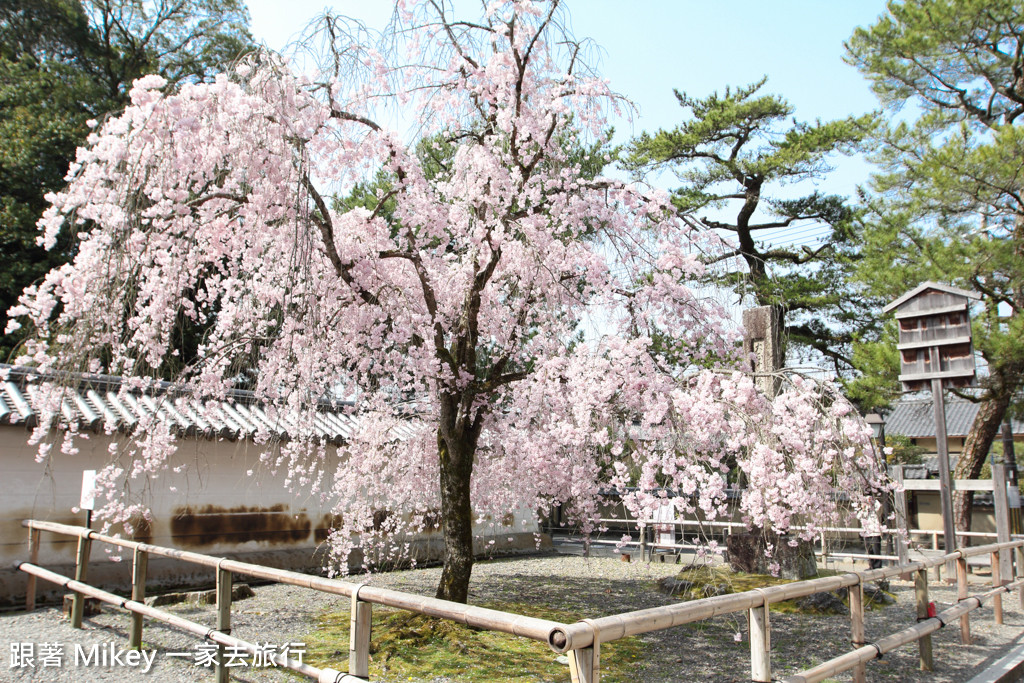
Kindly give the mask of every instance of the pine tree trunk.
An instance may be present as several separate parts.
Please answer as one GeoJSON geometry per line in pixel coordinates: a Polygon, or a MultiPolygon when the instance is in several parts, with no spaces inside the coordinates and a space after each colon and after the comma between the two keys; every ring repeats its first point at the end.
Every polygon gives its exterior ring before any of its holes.
{"type": "Polygon", "coordinates": [[[443,570],[436,594],[437,598],[463,603],[467,602],[473,559],[472,511],[470,494],[472,470],[475,449],[472,443],[466,443],[466,439],[446,439],[439,434],[438,441],[440,461],[441,522],[445,550],[443,570]]]}
{"type": "MultiPolygon", "coordinates": [[[[1009,392],[1003,391],[996,396],[980,403],[979,410],[967,436],[953,475],[953,479],[976,479],[980,474],[986,458],[999,430],[1010,402],[1009,392]]],[[[953,501],[955,527],[961,531],[970,531],[973,506],[973,492],[955,491],[953,501]]]]}

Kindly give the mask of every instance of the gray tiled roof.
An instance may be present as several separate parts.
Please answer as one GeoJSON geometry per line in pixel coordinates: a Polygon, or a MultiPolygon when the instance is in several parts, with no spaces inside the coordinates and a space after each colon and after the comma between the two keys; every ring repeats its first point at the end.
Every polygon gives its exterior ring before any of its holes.
{"type": "MultiPolygon", "coordinates": [[[[251,438],[260,432],[282,438],[303,434],[340,444],[357,428],[360,417],[350,402],[321,403],[310,424],[299,424],[295,417],[282,414],[274,416],[274,411],[256,400],[250,391],[236,390],[225,400],[200,401],[188,394],[173,391],[170,385],[163,383],[153,392],[127,391],[119,378],[106,376],[75,377],[62,400],[62,414],[66,421],[76,423],[79,428],[96,430],[108,428],[129,433],[142,420],[152,415],[179,434],[209,438],[251,438]]],[[[22,368],[0,364],[0,424],[36,424],[39,419],[39,382],[44,379],[22,368]]],[[[413,432],[412,424],[395,428],[395,436],[401,439],[408,438],[413,432]]]]}
{"type": "MultiPolygon", "coordinates": [[[[897,403],[886,418],[885,428],[886,434],[898,434],[911,438],[934,438],[935,432],[933,402],[930,394],[923,396],[905,396],[897,403]]],[[[949,436],[961,437],[966,436],[979,409],[979,404],[948,394],[945,403],[947,432],[949,436]]],[[[1012,420],[1014,434],[1024,434],[1024,421],[1012,420]]]]}

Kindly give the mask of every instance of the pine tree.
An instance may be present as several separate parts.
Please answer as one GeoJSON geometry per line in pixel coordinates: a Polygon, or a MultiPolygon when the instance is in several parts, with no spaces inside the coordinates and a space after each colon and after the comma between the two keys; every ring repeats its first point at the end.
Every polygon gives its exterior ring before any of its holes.
{"type": "Polygon", "coordinates": [[[708,282],[729,287],[740,296],[749,296],[757,306],[776,306],[787,322],[785,330],[789,343],[821,353],[841,373],[850,367],[849,345],[852,330],[871,322],[861,301],[839,286],[854,255],[850,248],[856,213],[843,197],[815,193],[785,200],[780,192],[782,186],[799,181],[824,178],[832,169],[830,161],[835,155],[853,153],[874,123],[871,115],[826,122],[801,122],[791,118],[795,108],[779,95],[761,93],[766,78],[753,84],[699,98],[675,91],[686,118],[674,129],[642,134],[628,145],[628,165],[636,172],[672,170],[683,184],[673,192],[674,205],[684,215],[713,210],[736,213],[731,220],[700,216],[703,223],[724,233],[736,243],[734,249],[715,257],[715,263],[732,267],[709,269],[708,282]],[[831,230],[818,246],[788,246],[774,236],[786,228],[823,225],[831,230]]]}
{"type": "MultiPolygon", "coordinates": [[[[981,382],[980,411],[968,435],[954,477],[976,479],[1007,411],[1024,382],[1024,195],[1021,116],[1024,110],[1024,3],[1014,0],[909,0],[889,3],[888,10],[873,26],[856,30],[847,45],[848,59],[870,79],[875,92],[899,121],[882,130],[877,160],[883,169],[872,180],[873,193],[859,280],[890,299],[924,280],[935,279],[981,293],[985,310],[975,317],[974,342],[988,369],[981,382]]],[[[955,508],[959,528],[967,528],[970,518],[970,496],[958,496],[955,508]]]]}

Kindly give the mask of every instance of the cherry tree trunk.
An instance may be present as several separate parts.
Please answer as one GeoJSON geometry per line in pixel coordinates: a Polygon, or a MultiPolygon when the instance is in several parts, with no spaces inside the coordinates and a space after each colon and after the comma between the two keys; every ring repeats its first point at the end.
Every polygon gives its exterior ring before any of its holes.
{"type": "MultiPolygon", "coordinates": [[[[986,458],[1002,423],[1010,401],[1009,392],[1004,391],[994,398],[981,402],[976,416],[967,436],[953,475],[953,479],[976,479],[980,474],[986,458]]],[[[969,531],[973,506],[973,492],[955,491],[953,501],[955,525],[959,531],[969,531]]]]}
{"type": "Polygon", "coordinates": [[[443,570],[436,594],[437,598],[463,603],[467,603],[469,586],[473,563],[472,511],[470,489],[475,448],[461,440],[447,440],[439,436],[440,480],[442,530],[445,549],[443,570]]]}
{"type": "Polygon", "coordinates": [[[777,574],[783,578],[798,580],[806,580],[817,576],[817,567],[813,544],[809,542],[785,536],[780,536],[770,531],[756,529],[750,532],[732,534],[727,539],[727,548],[730,567],[735,571],[756,574],[777,574]],[[795,545],[789,545],[792,540],[796,540],[795,545]],[[771,552],[767,552],[770,544],[771,552]]]}

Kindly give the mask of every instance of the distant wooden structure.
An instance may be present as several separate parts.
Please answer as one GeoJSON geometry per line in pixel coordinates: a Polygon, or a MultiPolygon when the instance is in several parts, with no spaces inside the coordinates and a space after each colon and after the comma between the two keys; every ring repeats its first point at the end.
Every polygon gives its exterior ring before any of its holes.
{"type": "Polygon", "coordinates": [[[975,368],[969,309],[970,300],[980,300],[980,294],[932,282],[926,282],[895,300],[883,309],[886,314],[894,310],[899,326],[899,342],[897,347],[901,357],[901,372],[899,378],[905,391],[917,391],[927,389],[932,380],[941,379],[945,386],[965,386],[975,383],[975,368]]]}
{"type": "MultiPolygon", "coordinates": [[[[933,395],[937,450],[940,478],[940,496],[943,514],[944,535],[947,553],[955,549],[956,543],[953,521],[947,435],[943,386],[967,386],[975,382],[975,369],[969,310],[970,301],[982,298],[976,293],[933,282],[925,282],[892,302],[882,310],[886,313],[894,311],[899,325],[898,349],[901,357],[901,373],[899,377],[905,391],[923,390],[930,383],[933,395]]],[[[947,565],[947,575],[953,570],[947,565]]]]}

